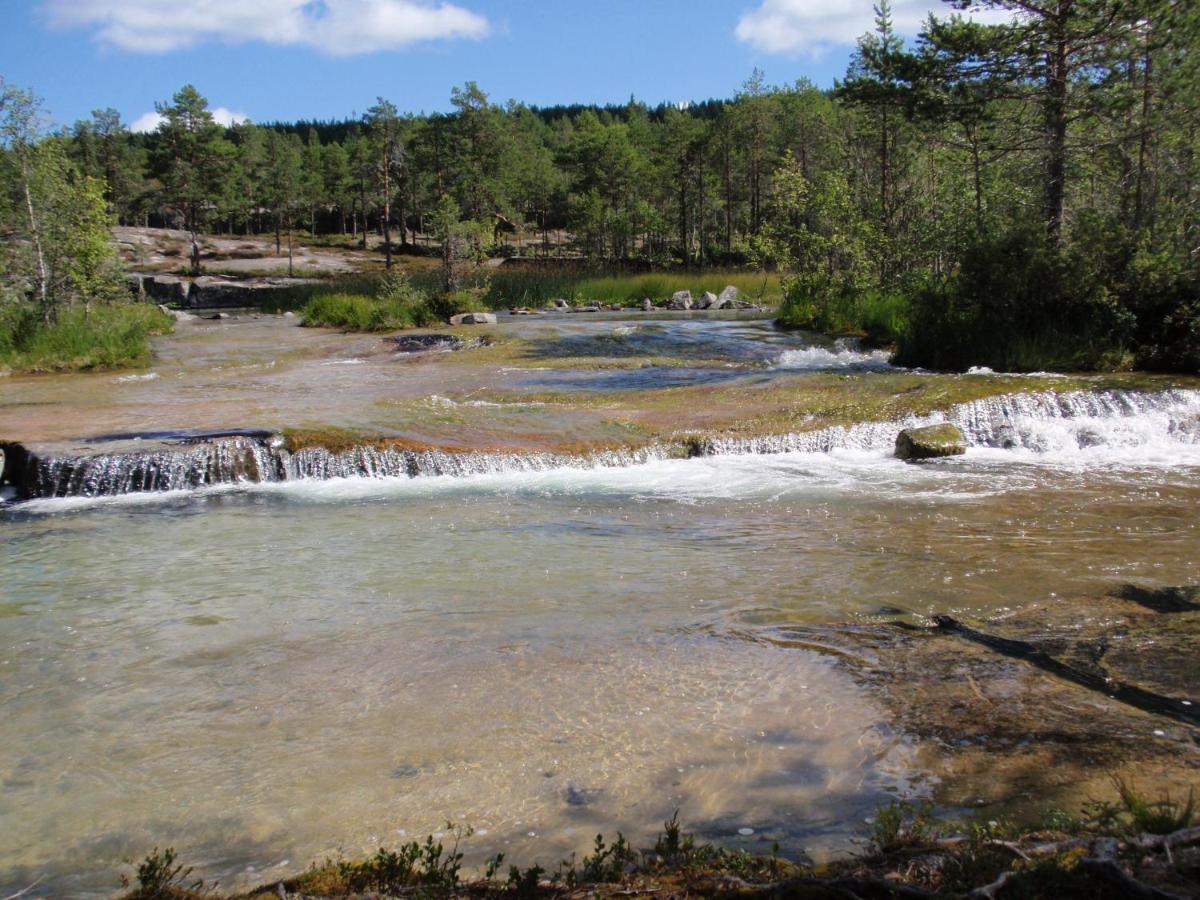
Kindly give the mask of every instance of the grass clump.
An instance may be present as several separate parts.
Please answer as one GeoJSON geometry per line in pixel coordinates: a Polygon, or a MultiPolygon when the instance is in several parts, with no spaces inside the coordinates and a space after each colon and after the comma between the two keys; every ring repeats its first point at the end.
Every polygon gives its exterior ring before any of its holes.
{"type": "Polygon", "coordinates": [[[1085,811],[1089,819],[1102,829],[1115,833],[1165,835],[1190,827],[1195,822],[1196,806],[1194,789],[1189,790],[1186,800],[1173,799],[1166,790],[1158,800],[1153,800],[1142,793],[1132,784],[1117,775],[1111,779],[1119,800],[1115,803],[1107,801],[1092,801],[1085,811]]]}
{"type": "Polygon", "coordinates": [[[737,287],[745,299],[768,305],[778,304],[782,299],[782,291],[778,275],[732,270],[698,272],[682,271],[639,273],[618,270],[590,271],[567,268],[552,269],[512,266],[489,272],[478,288],[486,305],[494,309],[515,306],[540,307],[557,298],[580,302],[594,302],[625,305],[639,302],[645,297],[659,302],[682,290],[688,290],[696,297],[705,292],[720,293],[728,284],[737,287]]]}
{"type": "Polygon", "coordinates": [[[903,801],[894,801],[878,808],[871,824],[870,844],[880,853],[886,854],[914,847],[924,846],[936,837],[936,822],[932,803],[927,801],[918,805],[903,801]]]}
{"type": "Polygon", "coordinates": [[[789,281],[785,298],[778,311],[776,324],[783,328],[808,330],[834,334],[857,334],[865,337],[868,344],[874,346],[889,346],[899,342],[909,327],[910,313],[910,301],[904,294],[874,290],[834,293],[809,291],[802,281],[789,281]]]}
{"type": "Polygon", "coordinates": [[[439,315],[427,294],[414,286],[405,274],[395,271],[384,278],[373,295],[341,292],[314,296],[302,309],[302,324],[307,327],[322,326],[357,332],[385,332],[430,325],[439,320],[439,315]]]}
{"type": "MultiPolygon", "coordinates": [[[[189,880],[193,869],[178,863],[176,851],[171,846],[161,851],[156,846],[153,851],[136,864],[136,887],[123,896],[129,900],[187,900],[201,895],[204,885],[203,880],[189,880]]],[[[122,875],[122,886],[130,888],[129,878],[122,875]]]]}
{"type": "Polygon", "coordinates": [[[174,319],[153,305],[141,303],[95,304],[89,312],[80,306],[61,310],[50,324],[45,323],[39,310],[30,304],[19,303],[0,306],[0,370],[39,372],[118,368],[145,366],[150,360],[150,336],[171,332],[174,319]]]}

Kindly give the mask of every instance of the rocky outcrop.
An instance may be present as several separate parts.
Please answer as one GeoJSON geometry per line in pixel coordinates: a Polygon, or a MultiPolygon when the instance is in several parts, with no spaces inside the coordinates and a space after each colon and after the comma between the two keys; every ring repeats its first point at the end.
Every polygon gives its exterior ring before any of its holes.
{"type": "Polygon", "coordinates": [[[157,303],[194,309],[209,308],[255,307],[261,305],[271,292],[305,284],[318,283],[313,279],[291,278],[270,278],[230,279],[217,276],[203,276],[190,280],[175,275],[133,273],[126,277],[132,293],[157,303]]]}
{"type": "Polygon", "coordinates": [[[966,439],[960,428],[950,422],[902,430],[897,437],[895,445],[895,457],[905,460],[915,460],[939,458],[964,454],[966,450],[966,439]]]}
{"type": "Polygon", "coordinates": [[[452,325],[493,325],[497,324],[497,319],[495,313],[485,312],[469,312],[456,315],[450,317],[449,323],[452,325]]]}
{"type": "Polygon", "coordinates": [[[693,308],[693,300],[690,291],[685,290],[674,293],[668,302],[667,308],[673,310],[689,310],[693,308]]]}

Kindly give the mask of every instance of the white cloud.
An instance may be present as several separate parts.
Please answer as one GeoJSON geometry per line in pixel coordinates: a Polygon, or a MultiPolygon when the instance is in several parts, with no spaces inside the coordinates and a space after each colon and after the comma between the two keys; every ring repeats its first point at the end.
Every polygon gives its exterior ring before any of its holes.
{"type": "MultiPolygon", "coordinates": [[[[759,7],[743,14],[734,30],[738,39],[768,53],[785,54],[800,54],[819,57],[835,47],[853,46],[860,36],[875,27],[872,0],[762,0],[759,7]]],[[[916,35],[930,12],[945,16],[951,11],[946,4],[937,0],[894,0],[892,7],[893,26],[899,34],[910,37],[916,35]]],[[[983,21],[1006,21],[1009,15],[998,12],[989,12],[971,17],[983,21]]]]}
{"type": "MultiPolygon", "coordinates": [[[[129,127],[132,132],[150,132],[156,130],[160,124],[164,121],[164,117],[154,111],[145,113],[132,122],[129,127]]],[[[225,107],[217,107],[209,111],[217,123],[227,127],[247,121],[249,117],[243,113],[231,111],[225,107]]]]}
{"type": "Polygon", "coordinates": [[[344,56],[399,48],[436,39],[484,38],[492,26],[484,16],[442,0],[204,0],[43,0],[43,6],[53,27],[91,29],[99,43],[132,52],[161,53],[214,41],[233,44],[256,41],[277,45],[309,46],[331,55],[344,56]]]}

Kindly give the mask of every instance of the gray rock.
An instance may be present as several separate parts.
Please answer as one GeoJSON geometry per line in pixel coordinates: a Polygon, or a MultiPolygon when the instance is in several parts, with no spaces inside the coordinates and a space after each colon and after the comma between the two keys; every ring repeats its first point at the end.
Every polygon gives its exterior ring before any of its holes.
{"type": "Polygon", "coordinates": [[[585,806],[590,804],[601,795],[602,789],[588,789],[582,788],[572,782],[567,785],[564,791],[564,799],[567,804],[573,806],[585,806]]]}
{"type": "Polygon", "coordinates": [[[189,282],[179,277],[167,275],[158,275],[144,278],[142,283],[144,292],[153,300],[160,303],[173,303],[184,305],[188,303],[191,287],[189,282]]]}
{"type": "Polygon", "coordinates": [[[644,298],[641,302],[641,309],[648,312],[653,309],[653,302],[648,298],[644,298]]]}
{"type": "Polygon", "coordinates": [[[561,298],[557,298],[552,301],[552,304],[555,308],[565,310],[570,308],[570,304],[565,299],[561,298]]]}
{"type": "Polygon", "coordinates": [[[497,324],[497,319],[494,313],[486,312],[470,312],[452,316],[450,319],[450,325],[493,325],[497,324]]]}
{"type": "Polygon", "coordinates": [[[158,309],[163,313],[172,317],[178,322],[192,320],[198,317],[179,310],[173,309],[163,304],[159,304],[158,309]]]}
{"type": "Polygon", "coordinates": [[[718,296],[710,292],[704,292],[695,306],[700,309],[720,308],[716,305],[720,302],[718,296]]]}
{"type": "Polygon", "coordinates": [[[583,313],[598,312],[602,310],[598,305],[590,305],[588,306],[575,307],[570,310],[575,313],[583,313]]]}
{"type": "Polygon", "coordinates": [[[693,308],[693,301],[690,291],[685,290],[674,293],[667,305],[668,309],[677,310],[689,310],[693,308]]]}
{"type": "Polygon", "coordinates": [[[940,424],[902,430],[897,437],[895,447],[895,457],[905,460],[914,460],[938,458],[964,454],[966,450],[966,440],[962,432],[957,426],[949,423],[940,424]]]}
{"type": "Polygon", "coordinates": [[[733,305],[739,302],[740,298],[740,293],[737,287],[732,285],[727,285],[721,292],[718,298],[721,301],[723,306],[733,305]]]}

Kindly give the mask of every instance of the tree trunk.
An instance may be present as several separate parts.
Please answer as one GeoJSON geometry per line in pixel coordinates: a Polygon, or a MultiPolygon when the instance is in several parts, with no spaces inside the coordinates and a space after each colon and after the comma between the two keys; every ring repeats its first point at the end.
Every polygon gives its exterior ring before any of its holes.
{"type": "Polygon", "coordinates": [[[48,276],[39,222],[36,214],[29,182],[30,174],[27,165],[24,169],[24,192],[28,217],[30,222],[31,239],[34,245],[38,272],[38,283],[39,297],[42,307],[44,324],[49,325],[52,317],[49,293],[48,276]]]}
{"type": "Polygon", "coordinates": [[[1060,0],[1050,22],[1053,38],[1053,48],[1048,52],[1046,92],[1046,141],[1045,206],[1044,215],[1048,240],[1052,247],[1057,247],[1061,240],[1065,198],[1068,110],[1069,48],[1067,26],[1074,0],[1060,0]]]}

